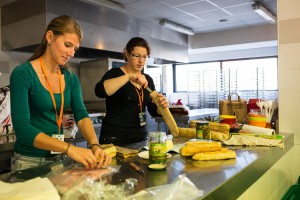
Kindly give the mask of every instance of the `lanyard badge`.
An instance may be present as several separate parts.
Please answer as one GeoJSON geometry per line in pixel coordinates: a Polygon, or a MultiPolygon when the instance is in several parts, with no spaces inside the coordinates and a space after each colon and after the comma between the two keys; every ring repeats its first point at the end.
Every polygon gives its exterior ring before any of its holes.
{"type": "Polygon", "coordinates": [[[135,89],[137,93],[139,101],[140,112],[139,115],[140,126],[145,126],[146,124],[146,113],[142,111],[144,110],[142,110],[144,95],[143,88],[141,88],[141,95],[139,92],[137,88],[135,86],[135,89]]]}

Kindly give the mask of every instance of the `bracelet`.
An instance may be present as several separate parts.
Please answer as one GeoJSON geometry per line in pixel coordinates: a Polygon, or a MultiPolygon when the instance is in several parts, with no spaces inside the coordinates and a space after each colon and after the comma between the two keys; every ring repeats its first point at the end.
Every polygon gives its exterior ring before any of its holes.
{"type": "Polygon", "coordinates": [[[97,143],[93,144],[89,144],[88,147],[90,149],[91,149],[95,146],[99,146],[97,147],[101,148],[101,145],[97,143]]]}
{"type": "Polygon", "coordinates": [[[68,143],[68,145],[64,152],[63,153],[63,154],[68,155],[68,151],[71,145],[71,143],[68,143]]]}

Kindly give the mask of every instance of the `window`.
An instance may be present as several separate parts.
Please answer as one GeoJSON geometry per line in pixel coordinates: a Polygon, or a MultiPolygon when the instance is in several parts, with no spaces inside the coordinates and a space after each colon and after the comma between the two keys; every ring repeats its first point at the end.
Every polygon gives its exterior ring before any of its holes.
{"type": "Polygon", "coordinates": [[[242,99],[248,100],[251,99],[276,99],[278,95],[277,76],[277,58],[263,58],[259,59],[252,59],[232,61],[228,61],[204,63],[200,63],[177,65],[175,67],[175,76],[176,80],[175,89],[176,92],[188,92],[188,104],[191,109],[200,108],[217,108],[219,100],[223,99],[227,99],[229,93],[238,93],[242,99]]]}

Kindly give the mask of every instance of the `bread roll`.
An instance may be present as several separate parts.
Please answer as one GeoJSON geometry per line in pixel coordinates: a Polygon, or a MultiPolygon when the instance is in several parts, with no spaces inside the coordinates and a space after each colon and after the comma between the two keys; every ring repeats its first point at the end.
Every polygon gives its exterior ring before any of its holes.
{"type": "Polygon", "coordinates": [[[192,157],[193,160],[203,161],[206,160],[216,160],[227,159],[236,158],[236,154],[235,151],[229,150],[225,148],[223,148],[219,151],[209,152],[202,152],[194,154],[192,157]]]}
{"type": "Polygon", "coordinates": [[[180,150],[180,154],[183,156],[191,156],[197,153],[201,152],[216,151],[220,151],[221,149],[221,144],[220,142],[216,142],[200,141],[194,141],[192,142],[187,142],[180,150]]]}

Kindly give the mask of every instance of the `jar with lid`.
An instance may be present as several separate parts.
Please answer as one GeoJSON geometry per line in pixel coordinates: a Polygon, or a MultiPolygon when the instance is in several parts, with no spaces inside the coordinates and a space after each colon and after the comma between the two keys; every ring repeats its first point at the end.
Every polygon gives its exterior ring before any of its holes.
{"type": "Polygon", "coordinates": [[[150,163],[152,163],[157,164],[157,163],[161,164],[165,164],[166,163],[167,155],[167,149],[166,138],[167,140],[166,133],[164,132],[149,132],[149,140],[148,144],[149,148],[149,159],[150,163]]]}
{"type": "Polygon", "coordinates": [[[196,138],[199,139],[211,139],[210,131],[209,122],[207,121],[197,121],[196,124],[196,138]]]}

